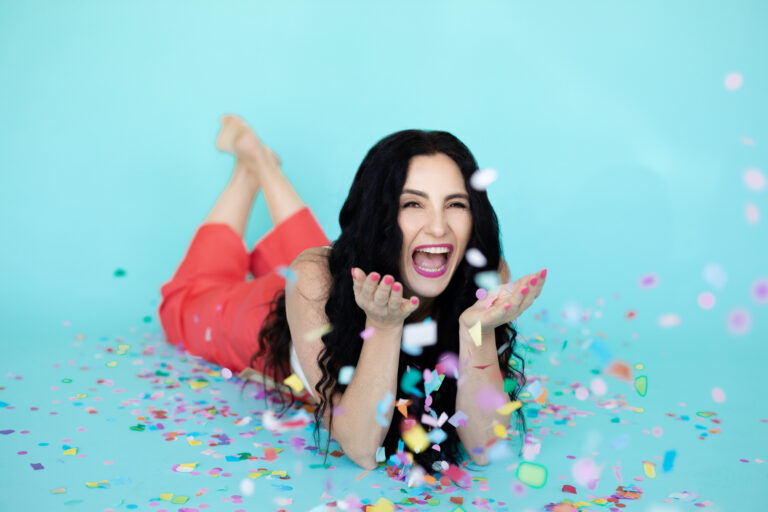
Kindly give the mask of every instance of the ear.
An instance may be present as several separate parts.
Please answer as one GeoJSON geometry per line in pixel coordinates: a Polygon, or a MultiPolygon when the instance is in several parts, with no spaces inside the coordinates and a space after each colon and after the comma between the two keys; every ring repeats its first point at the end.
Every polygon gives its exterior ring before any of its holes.
{"type": "Polygon", "coordinates": [[[510,272],[505,260],[502,258],[500,258],[500,264],[498,270],[498,272],[501,283],[505,283],[509,282],[510,278],[510,272]]]}

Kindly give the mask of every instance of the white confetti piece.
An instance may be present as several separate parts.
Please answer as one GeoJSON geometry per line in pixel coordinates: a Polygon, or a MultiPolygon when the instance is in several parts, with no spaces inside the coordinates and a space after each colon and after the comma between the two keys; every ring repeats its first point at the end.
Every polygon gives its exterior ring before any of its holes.
{"type": "Polygon", "coordinates": [[[671,314],[665,314],[659,317],[658,323],[660,327],[665,327],[665,328],[677,326],[681,324],[681,320],[679,316],[675,314],[669,313],[671,314]]]}
{"type": "Polygon", "coordinates": [[[253,494],[255,489],[255,486],[252,480],[247,478],[241,480],[240,485],[240,490],[241,494],[245,496],[249,496],[253,494]]]}
{"type": "Polygon", "coordinates": [[[724,80],[724,85],[727,90],[732,91],[737,90],[741,88],[743,84],[743,77],[740,73],[736,72],[732,72],[727,75],[724,80]]]}
{"type": "Polygon", "coordinates": [[[487,260],[481,251],[475,248],[470,248],[466,251],[465,258],[469,264],[475,267],[483,267],[487,264],[487,260]]]}
{"type": "Polygon", "coordinates": [[[470,179],[470,184],[474,190],[485,191],[487,187],[497,179],[498,174],[496,170],[491,168],[486,169],[480,169],[473,173],[470,179]]]}
{"type": "Polygon", "coordinates": [[[424,322],[405,325],[403,329],[402,343],[401,347],[404,352],[413,355],[419,355],[422,351],[422,347],[437,344],[437,323],[432,321],[426,321],[424,322]]]}

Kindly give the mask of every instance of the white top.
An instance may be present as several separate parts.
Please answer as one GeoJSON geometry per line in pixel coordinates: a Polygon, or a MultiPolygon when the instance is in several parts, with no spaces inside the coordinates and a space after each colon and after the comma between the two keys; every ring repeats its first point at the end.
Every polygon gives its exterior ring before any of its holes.
{"type": "Polygon", "coordinates": [[[299,362],[297,354],[292,340],[290,346],[291,351],[290,358],[290,365],[293,372],[299,377],[302,382],[304,386],[310,393],[313,398],[317,398],[313,390],[310,386],[302,369],[299,362]]]}

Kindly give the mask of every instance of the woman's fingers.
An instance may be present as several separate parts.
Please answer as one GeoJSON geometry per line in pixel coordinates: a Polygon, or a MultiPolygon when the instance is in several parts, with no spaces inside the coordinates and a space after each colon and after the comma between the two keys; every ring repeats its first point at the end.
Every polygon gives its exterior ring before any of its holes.
{"type": "Polygon", "coordinates": [[[364,278],[360,295],[361,301],[368,303],[372,303],[374,298],[374,294],[378,286],[378,283],[380,276],[377,272],[372,272],[364,278]]]}
{"type": "Polygon", "coordinates": [[[389,275],[385,275],[381,280],[378,285],[378,287],[374,293],[374,297],[373,301],[376,306],[380,308],[386,308],[389,302],[390,297],[390,293],[394,279],[389,275]]]}
{"type": "Polygon", "coordinates": [[[397,311],[401,309],[402,297],[402,286],[399,282],[395,282],[392,284],[391,291],[389,297],[389,301],[388,306],[389,310],[393,311],[397,311]]]}

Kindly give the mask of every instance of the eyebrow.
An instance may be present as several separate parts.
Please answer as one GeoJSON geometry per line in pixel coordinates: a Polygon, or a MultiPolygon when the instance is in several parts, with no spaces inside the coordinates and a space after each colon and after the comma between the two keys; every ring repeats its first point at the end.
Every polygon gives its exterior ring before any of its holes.
{"type": "MultiPolygon", "coordinates": [[[[411,189],[404,189],[401,195],[410,193],[419,196],[423,197],[428,199],[428,195],[422,191],[411,189]]],[[[462,193],[456,193],[446,196],[445,199],[447,201],[456,198],[460,198],[469,201],[469,195],[462,193]]]]}

